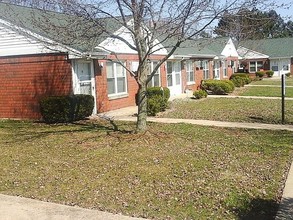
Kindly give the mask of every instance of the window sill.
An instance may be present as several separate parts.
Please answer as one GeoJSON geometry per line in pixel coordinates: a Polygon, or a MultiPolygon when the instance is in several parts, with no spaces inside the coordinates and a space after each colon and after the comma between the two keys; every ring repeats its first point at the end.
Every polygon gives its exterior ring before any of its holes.
{"type": "Polygon", "coordinates": [[[124,93],[122,94],[116,94],[108,95],[109,100],[113,100],[123,98],[129,97],[129,94],[128,93],[124,93]]]}
{"type": "Polygon", "coordinates": [[[191,82],[187,82],[187,85],[194,85],[196,83],[193,81],[189,81],[191,82]]]}

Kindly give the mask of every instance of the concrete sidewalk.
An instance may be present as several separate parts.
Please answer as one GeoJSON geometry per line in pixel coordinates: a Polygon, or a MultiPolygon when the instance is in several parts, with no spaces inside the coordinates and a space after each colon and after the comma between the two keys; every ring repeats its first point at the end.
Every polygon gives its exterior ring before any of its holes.
{"type": "Polygon", "coordinates": [[[282,199],[279,208],[276,218],[276,220],[284,220],[293,219],[293,163],[291,163],[291,165],[287,178],[283,192],[282,199]]]}
{"type": "MultiPolygon", "coordinates": [[[[180,123],[184,123],[197,125],[210,126],[220,127],[237,128],[259,129],[274,130],[284,130],[293,131],[293,125],[287,125],[273,124],[253,123],[248,123],[228,122],[221,121],[201,120],[184,119],[164,118],[159,118],[149,117],[148,116],[147,121],[151,122],[164,123],[170,124],[175,123],[173,124],[180,123]]],[[[136,121],[136,117],[126,116],[120,116],[118,117],[114,117],[115,120],[126,121],[136,121]]]]}
{"type": "Polygon", "coordinates": [[[3,220],[141,220],[143,219],[129,217],[127,216],[117,215],[105,212],[69,206],[29,199],[20,197],[3,195],[0,194],[0,219],[3,220]]]}
{"type": "MultiPolygon", "coordinates": [[[[211,126],[221,127],[238,128],[262,129],[271,130],[284,130],[293,131],[293,125],[272,124],[258,123],[249,123],[229,122],[221,121],[203,120],[185,119],[165,118],[149,117],[148,116],[147,121],[151,122],[166,123],[185,123],[198,125],[211,126]]],[[[138,119],[134,116],[137,112],[137,106],[132,106],[130,107],[124,108],[107,112],[99,114],[98,117],[101,117],[110,118],[114,120],[129,121],[135,121],[138,119]]]]}
{"type": "MultiPolygon", "coordinates": [[[[267,99],[280,100],[283,98],[279,97],[272,97],[256,96],[241,96],[225,95],[208,95],[207,98],[235,98],[250,99],[267,99]]],[[[293,98],[287,97],[285,97],[285,100],[293,100],[293,98]]]]}

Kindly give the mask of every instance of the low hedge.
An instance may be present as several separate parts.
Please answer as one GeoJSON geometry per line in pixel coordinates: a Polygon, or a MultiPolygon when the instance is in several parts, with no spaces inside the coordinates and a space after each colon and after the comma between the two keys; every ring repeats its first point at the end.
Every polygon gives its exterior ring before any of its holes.
{"type": "Polygon", "coordinates": [[[207,93],[205,90],[197,90],[195,91],[194,91],[193,95],[195,99],[197,99],[206,98],[208,94],[207,93]]]}
{"type": "Polygon", "coordinates": [[[256,74],[256,77],[262,78],[265,74],[265,72],[263,71],[258,71],[254,74],[256,74]]]}
{"type": "Polygon", "coordinates": [[[221,95],[224,94],[230,93],[234,91],[235,87],[232,81],[228,80],[203,80],[201,86],[201,88],[205,90],[205,91],[209,91],[213,94],[221,95]]]}
{"type": "Polygon", "coordinates": [[[274,71],[270,70],[269,70],[264,73],[268,76],[266,77],[272,77],[274,75],[274,71]]]}
{"type": "Polygon", "coordinates": [[[231,75],[230,80],[234,81],[232,80],[237,77],[237,78],[241,77],[244,82],[244,84],[248,84],[251,83],[252,80],[250,78],[248,74],[244,73],[235,73],[231,75]]]}
{"type": "Polygon", "coordinates": [[[147,114],[151,116],[154,116],[158,113],[162,111],[165,111],[168,105],[168,101],[170,97],[170,91],[168,88],[158,87],[151,87],[147,89],[147,114]]]}
{"type": "Polygon", "coordinates": [[[243,87],[246,83],[245,79],[243,77],[237,76],[235,78],[234,76],[231,80],[235,86],[236,87],[243,87]]]}
{"type": "Polygon", "coordinates": [[[40,104],[40,109],[43,120],[47,123],[64,123],[71,122],[83,119],[91,115],[93,111],[94,105],[94,97],[90,95],[78,94],[80,95],[57,96],[52,96],[41,99],[40,104]]]}

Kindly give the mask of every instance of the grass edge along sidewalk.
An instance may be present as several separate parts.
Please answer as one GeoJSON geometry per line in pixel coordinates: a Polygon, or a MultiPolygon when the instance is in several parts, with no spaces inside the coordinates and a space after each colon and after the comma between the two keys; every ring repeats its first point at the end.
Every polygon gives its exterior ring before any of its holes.
{"type": "MultiPolygon", "coordinates": [[[[189,99],[191,98],[173,100],[168,110],[159,114],[158,117],[165,118],[202,120],[223,121],[229,122],[252,123],[277,124],[282,124],[281,111],[281,100],[264,98],[247,98],[229,97],[230,96],[222,97],[215,96],[199,100],[189,99]]],[[[293,100],[285,100],[285,124],[293,124],[293,100]]]]}
{"type": "Polygon", "coordinates": [[[285,169],[292,154],[292,132],[269,131],[245,129],[234,129],[194,126],[183,124],[171,125],[151,122],[149,131],[143,135],[128,133],[134,127],[134,123],[117,122],[120,130],[115,132],[110,126],[99,121],[91,124],[48,126],[41,124],[31,124],[21,123],[9,124],[1,123],[0,127],[1,164],[3,172],[0,178],[1,183],[0,188],[2,193],[32,197],[43,200],[67,204],[73,204],[83,207],[89,207],[132,216],[163,219],[169,218],[206,218],[210,217],[233,218],[258,215],[265,212],[266,217],[272,215],[272,211],[276,210],[285,169]]]}

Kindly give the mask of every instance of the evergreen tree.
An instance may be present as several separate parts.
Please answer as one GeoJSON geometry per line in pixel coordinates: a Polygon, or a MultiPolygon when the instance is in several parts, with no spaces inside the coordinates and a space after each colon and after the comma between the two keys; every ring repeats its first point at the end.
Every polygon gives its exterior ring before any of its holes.
{"type": "Polygon", "coordinates": [[[261,11],[255,8],[250,10],[246,8],[242,8],[235,14],[226,12],[219,21],[218,25],[215,29],[214,33],[220,36],[228,36],[232,38],[238,42],[243,40],[250,39],[276,38],[289,36],[292,35],[292,22],[285,23],[281,16],[279,15],[273,10],[266,12],[261,11]]]}

